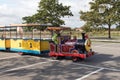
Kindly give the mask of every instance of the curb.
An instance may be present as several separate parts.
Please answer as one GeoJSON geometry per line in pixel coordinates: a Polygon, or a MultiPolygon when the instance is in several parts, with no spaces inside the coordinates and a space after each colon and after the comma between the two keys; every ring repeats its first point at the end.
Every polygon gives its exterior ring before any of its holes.
{"type": "Polygon", "coordinates": [[[103,42],[114,43],[120,43],[120,41],[116,40],[112,41],[114,40],[90,40],[93,42],[103,42]]]}

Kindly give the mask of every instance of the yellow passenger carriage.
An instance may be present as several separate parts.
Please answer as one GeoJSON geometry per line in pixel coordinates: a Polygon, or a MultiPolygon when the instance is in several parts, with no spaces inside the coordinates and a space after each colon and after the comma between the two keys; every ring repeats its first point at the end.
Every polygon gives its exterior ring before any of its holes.
{"type": "Polygon", "coordinates": [[[9,50],[10,48],[10,37],[7,37],[11,35],[9,29],[9,27],[3,26],[1,26],[0,29],[0,50],[9,50]],[[5,35],[8,34],[8,36],[5,35]]]}
{"type": "Polygon", "coordinates": [[[21,52],[27,54],[33,54],[37,55],[45,53],[48,53],[49,51],[49,39],[42,39],[41,36],[41,30],[40,29],[38,30],[39,27],[44,27],[47,25],[33,24],[12,24],[11,27],[16,27],[16,28],[20,27],[19,28],[17,31],[17,33],[20,34],[16,36],[18,37],[19,36],[19,38],[12,39],[11,42],[11,46],[10,50],[13,51],[21,52]],[[27,27],[28,28],[33,27],[32,31],[30,33],[30,30],[27,34],[27,32],[25,33],[25,31],[23,29],[27,27]],[[38,33],[36,34],[38,34],[37,37],[34,37],[34,32],[33,31],[35,28],[38,33]],[[28,37],[25,36],[25,34],[28,35],[28,37]]]}
{"type": "Polygon", "coordinates": [[[19,52],[27,54],[35,54],[37,55],[47,53],[49,52],[49,40],[51,39],[43,39],[41,35],[41,31],[40,27],[46,27],[49,25],[33,24],[11,24],[10,26],[2,27],[4,26],[0,27],[1,31],[2,30],[1,34],[0,43],[0,50],[8,50],[12,51],[19,52]],[[29,30],[27,31],[25,30],[30,28],[32,27],[32,29],[30,32],[29,30]],[[34,34],[35,33],[38,35],[36,37],[34,34]],[[35,30],[37,31],[34,32],[34,30],[35,30]]]}

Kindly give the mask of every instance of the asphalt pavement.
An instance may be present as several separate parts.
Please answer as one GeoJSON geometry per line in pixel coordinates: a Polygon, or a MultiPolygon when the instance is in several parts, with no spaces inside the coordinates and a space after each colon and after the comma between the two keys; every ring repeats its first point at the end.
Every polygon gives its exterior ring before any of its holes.
{"type": "Polygon", "coordinates": [[[32,56],[28,55],[22,56],[17,53],[1,52],[0,53],[0,80],[119,80],[120,78],[120,48],[120,44],[119,43],[115,43],[97,42],[92,42],[92,48],[94,52],[95,50],[95,55],[86,59],[82,61],[76,62],[76,63],[71,61],[71,59],[55,60],[53,60],[48,57],[44,57],[32,56]]]}

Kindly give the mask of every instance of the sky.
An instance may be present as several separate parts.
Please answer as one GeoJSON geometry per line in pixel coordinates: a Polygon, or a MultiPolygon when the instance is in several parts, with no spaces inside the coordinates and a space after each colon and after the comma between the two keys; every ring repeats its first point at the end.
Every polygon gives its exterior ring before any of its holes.
{"type": "MultiPolygon", "coordinates": [[[[38,3],[41,1],[39,0],[0,0],[0,26],[4,26],[4,25],[6,26],[10,24],[18,24],[23,22],[22,19],[22,17],[29,16],[30,16],[36,13],[38,9],[38,3]]],[[[89,3],[89,2],[93,0],[59,0],[60,3],[64,3],[62,4],[65,5],[71,6],[70,10],[71,10],[74,16],[70,17],[61,18],[65,21],[65,25],[62,26],[67,26],[72,28],[81,27],[83,26],[85,22],[81,21],[79,17],[80,17],[79,11],[80,13],[81,9],[83,11],[88,11],[90,6],[89,3]]]]}

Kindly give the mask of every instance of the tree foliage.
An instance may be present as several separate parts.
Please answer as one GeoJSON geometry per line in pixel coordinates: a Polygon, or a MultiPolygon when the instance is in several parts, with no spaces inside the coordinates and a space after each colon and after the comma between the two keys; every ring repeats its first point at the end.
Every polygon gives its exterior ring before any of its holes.
{"type": "Polygon", "coordinates": [[[120,23],[118,26],[117,24],[116,30],[120,31],[120,23]]]}
{"type": "Polygon", "coordinates": [[[41,0],[39,3],[38,9],[36,14],[35,14],[31,16],[29,16],[23,17],[23,21],[26,23],[38,23],[43,24],[50,23],[54,26],[59,26],[65,24],[65,22],[60,18],[67,16],[73,16],[72,12],[70,10],[70,6],[63,6],[63,4],[58,2],[58,0],[41,0]]]}
{"type": "Polygon", "coordinates": [[[110,29],[111,31],[111,26],[114,25],[119,25],[120,21],[120,1],[118,0],[93,0],[93,2],[90,2],[90,11],[85,12],[81,11],[80,12],[81,15],[80,18],[81,19],[86,22],[85,26],[86,25],[92,28],[102,26],[108,26],[108,38],[111,38],[110,29]]]}

